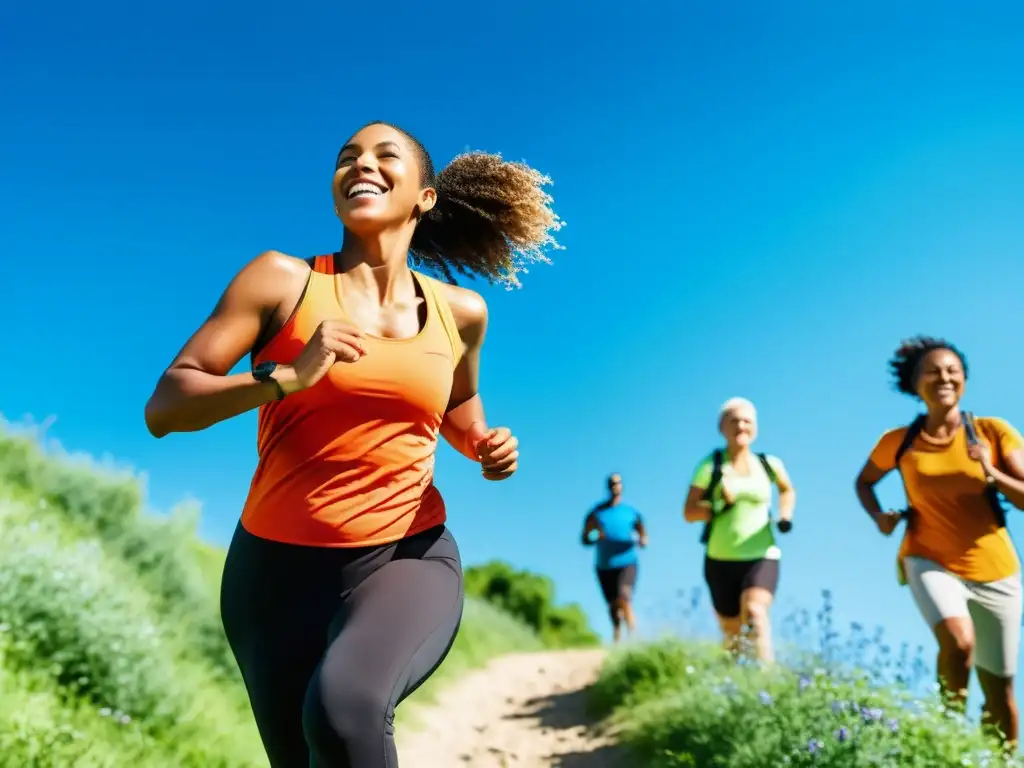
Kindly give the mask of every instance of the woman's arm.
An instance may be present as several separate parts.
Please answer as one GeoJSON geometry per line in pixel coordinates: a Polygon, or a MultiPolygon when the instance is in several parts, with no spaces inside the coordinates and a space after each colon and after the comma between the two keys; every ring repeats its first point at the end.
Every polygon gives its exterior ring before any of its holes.
{"type": "MultiPolygon", "coordinates": [[[[145,422],[150,433],[158,439],[172,432],[198,431],[277,399],[279,392],[275,382],[259,382],[249,373],[227,374],[255,344],[265,323],[282,300],[297,285],[302,285],[308,275],[308,267],[302,262],[274,251],[268,251],[256,257],[234,277],[208,318],[192,336],[161,376],[145,407],[145,422]]],[[[297,297],[301,291],[300,287],[293,291],[297,297]]]]}
{"type": "Polygon", "coordinates": [[[999,418],[989,418],[978,425],[994,428],[994,434],[988,433],[988,439],[999,449],[995,452],[1004,459],[1002,465],[1006,471],[1001,470],[993,460],[993,453],[990,448],[980,443],[973,447],[969,447],[969,452],[976,460],[980,460],[986,473],[993,479],[997,488],[1010,503],[1018,509],[1024,509],[1024,440],[1019,431],[1006,420],[999,418]]]}
{"type": "Polygon", "coordinates": [[[776,477],[776,485],[779,491],[779,520],[792,521],[796,500],[796,492],[791,480],[785,467],[780,460],[772,467],[776,477]]]}
{"type": "Polygon", "coordinates": [[[1019,509],[1024,510],[1024,450],[1017,448],[1004,457],[1008,472],[1002,472],[996,466],[991,466],[991,475],[998,489],[1012,505],[1019,509]]]}
{"type": "Polygon", "coordinates": [[[891,470],[881,468],[869,458],[855,480],[855,489],[857,497],[861,505],[875,523],[880,532],[887,536],[892,534],[902,518],[899,513],[883,510],[877,498],[874,488],[891,470]]]}
{"type": "Polygon", "coordinates": [[[700,487],[691,485],[684,506],[684,519],[688,522],[709,522],[712,517],[712,508],[710,504],[702,499],[705,489],[700,487]]]}
{"type": "Polygon", "coordinates": [[[869,460],[863,466],[855,481],[855,490],[858,500],[863,508],[873,520],[877,523],[880,517],[885,514],[878,500],[874,489],[875,485],[883,479],[887,472],[879,468],[869,460]]]}
{"type": "Polygon", "coordinates": [[[488,433],[482,399],[478,392],[481,351],[486,334],[488,316],[486,304],[481,296],[474,291],[444,284],[441,299],[447,299],[452,310],[464,347],[463,355],[455,370],[453,384],[448,406],[440,428],[440,433],[453,448],[474,461],[478,461],[477,443],[488,433]]]}

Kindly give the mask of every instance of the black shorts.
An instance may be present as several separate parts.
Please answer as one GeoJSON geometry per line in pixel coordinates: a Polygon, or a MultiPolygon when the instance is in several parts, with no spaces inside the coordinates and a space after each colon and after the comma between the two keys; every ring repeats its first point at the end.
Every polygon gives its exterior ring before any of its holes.
{"type": "Polygon", "coordinates": [[[779,559],[762,559],[742,561],[728,561],[705,558],[705,579],[709,589],[713,606],[717,614],[725,618],[738,618],[741,614],[741,595],[747,588],[756,587],[764,589],[774,595],[778,585],[780,570],[779,559]]]}
{"type": "Polygon", "coordinates": [[[609,605],[619,599],[630,600],[636,582],[637,574],[637,565],[635,563],[619,568],[599,568],[595,571],[605,600],[609,605]]]}

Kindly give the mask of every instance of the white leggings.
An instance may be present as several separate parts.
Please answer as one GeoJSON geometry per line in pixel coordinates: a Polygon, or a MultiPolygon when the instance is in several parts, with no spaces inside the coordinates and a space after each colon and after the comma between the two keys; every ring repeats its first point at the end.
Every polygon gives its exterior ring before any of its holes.
{"type": "Polygon", "coordinates": [[[999,677],[1008,678],[1015,676],[1021,636],[1022,604],[1022,582],[1020,573],[993,582],[976,582],[963,579],[951,573],[935,562],[920,557],[907,557],[903,560],[907,580],[918,608],[930,627],[934,628],[943,619],[971,617],[974,626],[975,640],[975,666],[999,677]]]}

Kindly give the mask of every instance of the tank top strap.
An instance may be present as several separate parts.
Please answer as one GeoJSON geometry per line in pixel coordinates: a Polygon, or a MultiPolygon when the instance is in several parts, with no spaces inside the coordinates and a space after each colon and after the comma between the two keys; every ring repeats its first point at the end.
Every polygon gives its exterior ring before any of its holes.
{"type": "Polygon", "coordinates": [[[429,311],[435,312],[447,335],[453,352],[454,364],[457,368],[465,350],[454,315],[449,303],[442,293],[443,289],[438,280],[422,273],[416,272],[424,291],[429,311]]]}
{"type": "Polygon", "coordinates": [[[334,253],[331,254],[319,255],[315,256],[312,269],[314,273],[325,275],[334,275],[334,253]]]}

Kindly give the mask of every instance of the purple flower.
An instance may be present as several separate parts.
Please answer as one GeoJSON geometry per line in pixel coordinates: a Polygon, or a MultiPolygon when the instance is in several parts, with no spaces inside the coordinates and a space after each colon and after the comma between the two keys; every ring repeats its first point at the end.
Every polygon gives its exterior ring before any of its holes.
{"type": "Polygon", "coordinates": [[[810,754],[815,754],[824,747],[824,743],[817,739],[811,739],[808,743],[808,750],[810,754]]]}
{"type": "Polygon", "coordinates": [[[850,731],[844,726],[835,731],[835,738],[841,743],[846,742],[849,738],[850,731]]]}
{"type": "Polygon", "coordinates": [[[888,726],[891,732],[896,734],[899,730],[899,721],[894,718],[890,718],[888,722],[888,726]]]}
{"type": "Polygon", "coordinates": [[[865,722],[878,722],[883,716],[883,710],[879,708],[871,708],[861,707],[861,715],[865,722]]]}

